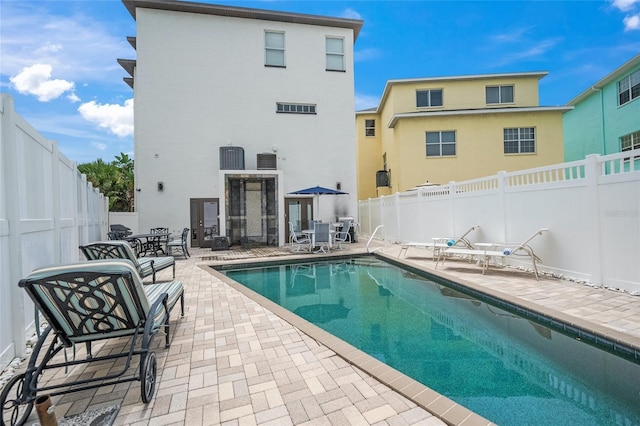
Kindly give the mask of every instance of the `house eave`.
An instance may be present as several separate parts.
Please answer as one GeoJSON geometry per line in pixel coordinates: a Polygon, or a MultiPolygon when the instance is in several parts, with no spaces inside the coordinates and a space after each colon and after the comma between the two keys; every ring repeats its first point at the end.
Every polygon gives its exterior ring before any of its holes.
{"type": "Polygon", "coordinates": [[[355,43],[364,21],[355,19],[339,18],[305,14],[239,7],[192,2],[171,0],[122,0],[125,6],[134,19],[136,19],[136,8],[146,8],[151,9],[212,15],[241,18],[272,21],[311,25],[342,28],[353,30],[355,43]]]}
{"type": "Polygon", "coordinates": [[[567,106],[559,106],[555,107],[528,107],[506,108],[487,108],[467,110],[424,111],[399,113],[393,115],[388,125],[389,128],[394,128],[397,122],[402,119],[413,118],[438,117],[449,116],[463,116],[489,114],[520,113],[543,112],[551,112],[556,111],[565,112],[573,109],[573,107],[567,106]]]}
{"type": "Polygon", "coordinates": [[[567,105],[574,106],[593,94],[597,91],[601,90],[610,83],[620,78],[636,66],[640,64],[640,54],[638,54],[618,68],[597,82],[574,98],[567,103],[567,105]]]}

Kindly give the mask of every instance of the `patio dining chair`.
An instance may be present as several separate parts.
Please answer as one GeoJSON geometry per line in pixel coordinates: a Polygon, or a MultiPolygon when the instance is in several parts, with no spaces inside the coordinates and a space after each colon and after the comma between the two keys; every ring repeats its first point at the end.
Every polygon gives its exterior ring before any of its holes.
{"type": "Polygon", "coordinates": [[[187,241],[189,234],[190,228],[184,228],[180,238],[171,240],[166,244],[167,250],[166,250],[168,255],[172,255],[174,249],[178,249],[182,250],[182,253],[185,258],[190,256],[187,245],[187,241]]]}
{"type": "Polygon", "coordinates": [[[156,356],[152,346],[154,337],[162,330],[165,334],[165,348],[170,347],[170,312],[177,302],[181,300],[181,314],[184,315],[184,290],[181,282],[173,281],[144,287],[136,270],[130,262],[122,260],[99,260],[86,262],[39,268],[18,282],[48,322],[48,327],[40,336],[32,351],[25,371],[12,377],[0,393],[1,425],[20,425],[26,422],[38,396],[54,396],[139,380],[142,401],[146,404],[152,400],[155,392],[157,369],[156,356]],[[92,354],[92,342],[125,338],[129,341],[121,351],[114,350],[112,346],[102,354],[92,354]],[[58,354],[65,349],[84,342],[87,354],[69,359],[58,354]],[[93,370],[90,374],[74,375],[66,379],[58,372],[62,368],[83,366],[93,370]],[[112,368],[104,369],[107,362],[112,362],[112,368]],[[139,358],[139,366],[132,362],[139,358]]]}
{"type": "Polygon", "coordinates": [[[309,236],[295,231],[293,223],[289,221],[289,238],[292,251],[296,252],[300,252],[304,248],[306,252],[310,250],[311,240],[309,236]],[[295,246],[295,249],[292,248],[295,246]]]}
{"type": "Polygon", "coordinates": [[[320,253],[318,252],[327,253],[331,250],[331,242],[330,223],[318,223],[316,222],[314,226],[314,244],[320,248],[314,253],[320,253]]]}
{"type": "Polygon", "coordinates": [[[151,246],[150,251],[157,255],[158,251],[166,254],[165,252],[166,246],[169,241],[169,235],[170,233],[168,228],[160,227],[150,228],[150,234],[161,234],[156,238],[150,238],[148,239],[151,246]]]}
{"type": "Polygon", "coordinates": [[[352,223],[351,219],[346,219],[342,221],[340,230],[335,232],[334,238],[334,242],[338,242],[338,248],[342,250],[343,249],[342,244],[345,243],[351,243],[351,235],[350,230],[352,223]]]}

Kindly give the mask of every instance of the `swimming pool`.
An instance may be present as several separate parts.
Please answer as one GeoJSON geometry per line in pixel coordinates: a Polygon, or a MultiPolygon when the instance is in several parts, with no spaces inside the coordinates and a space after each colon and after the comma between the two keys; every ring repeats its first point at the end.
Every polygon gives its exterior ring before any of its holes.
{"type": "Polygon", "coordinates": [[[231,278],[440,393],[499,424],[581,424],[640,424],[640,365],[598,349],[558,332],[452,288],[444,281],[415,274],[371,257],[325,262],[271,266],[223,271],[231,278]]]}

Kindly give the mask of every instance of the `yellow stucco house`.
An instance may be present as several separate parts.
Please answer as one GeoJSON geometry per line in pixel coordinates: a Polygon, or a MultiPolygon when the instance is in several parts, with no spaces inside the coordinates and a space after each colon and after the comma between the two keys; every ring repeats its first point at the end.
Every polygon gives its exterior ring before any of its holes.
{"type": "Polygon", "coordinates": [[[548,72],[513,73],[393,80],[387,81],[378,108],[356,112],[357,149],[358,199],[365,199],[407,190],[425,183],[440,184],[492,175],[500,171],[513,171],[563,162],[563,141],[562,114],[572,107],[543,107],[539,105],[538,81],[548,72]]]}

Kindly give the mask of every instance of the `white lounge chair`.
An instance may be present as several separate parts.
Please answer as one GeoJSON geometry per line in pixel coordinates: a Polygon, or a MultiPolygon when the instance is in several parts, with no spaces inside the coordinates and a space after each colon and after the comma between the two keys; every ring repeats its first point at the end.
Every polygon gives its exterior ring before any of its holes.
{"type": "MultiPolygon", "coordinates": [[[[531,240],[544,232],[548,232],[548,228],[541,228],[521,243],[477,243],[476,246],[485,248],[472,248],[452,247],[448,248],[443,251],[442,262],[442,267],[448,255],[455,255],[476,257],[482,267],[483,275],[489,264],[490,260],[503,259],[514,256],[521,256],[530,257],[537,281],[539,277],[536,263],[542,261],[533,251],[529,244],[531,240]],[[500,247],[500,251],[495,249],[500,247]]],[[[436,263],[436,268],[438,267],[438,263],[436,263]]]]}
{"type": "Polygon", "coordinates": [[[458,246],[470,249],[474,248],[471,242],[467,239],[467,235],[481,226],[475,225],[467,230],[462,236],[449,238],[439,237],[433,238],[433,242],[429,243],[425,242],[407,242],[402,244],[398,257],[404,252],[405,258],[407,252],[410,247],[423,248],[433,250],[433,259],[438,262],[442,251],[449,248],[458,246]]]}

